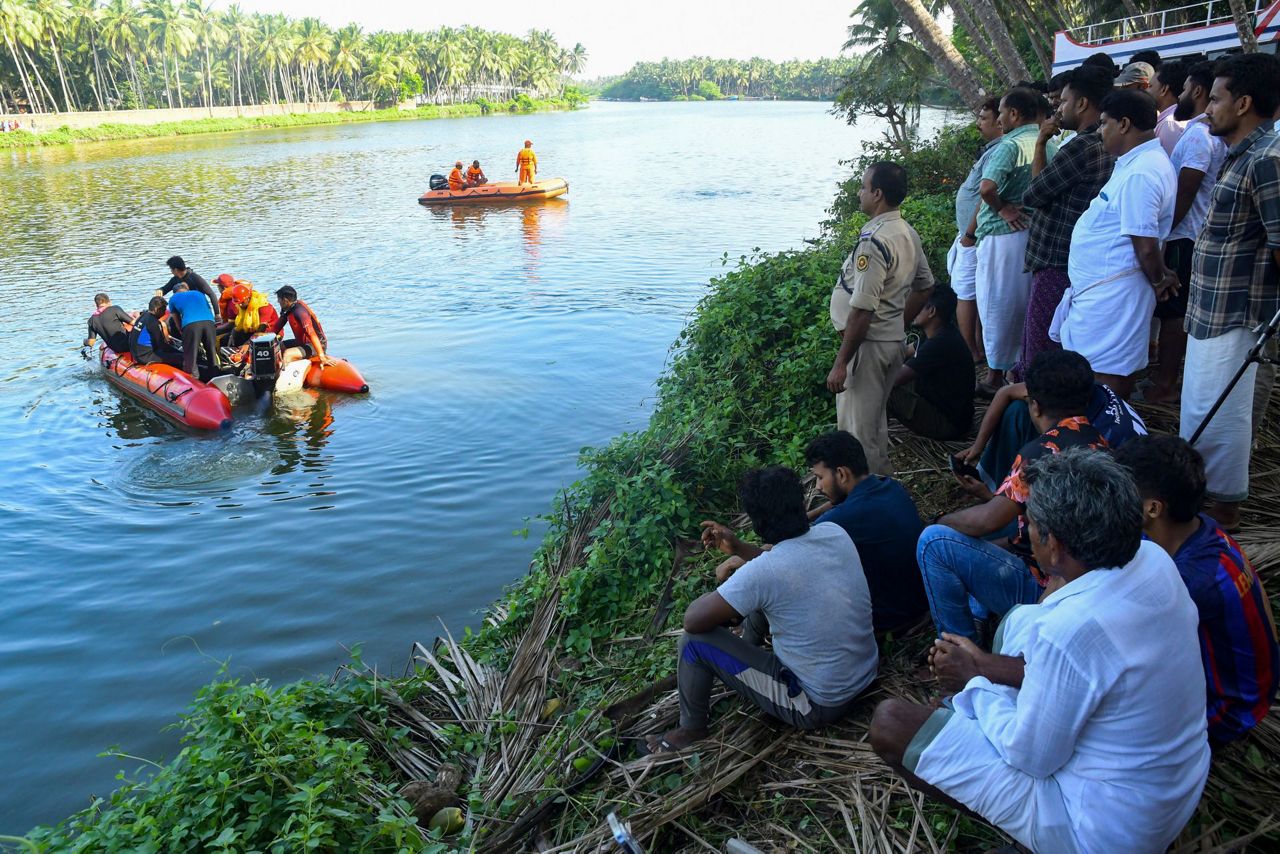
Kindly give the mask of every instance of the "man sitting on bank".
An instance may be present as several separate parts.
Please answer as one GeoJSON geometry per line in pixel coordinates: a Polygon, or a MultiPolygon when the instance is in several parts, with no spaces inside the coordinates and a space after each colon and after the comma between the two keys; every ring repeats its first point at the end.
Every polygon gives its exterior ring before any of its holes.
{"type": "Polygon", "coordinates": [[[322,365],[332,365],[335,361],[326,354],[327,340],[322,326],[313,311],[298,298],[296,289],[291,286],[284,286],[277,290],[276,294],[280,308],[279,316],[269,329],[279,335],[287,321],[294,337],[282,341],[282,363],[286,365],[300,359],[318,358],[322,365]]]}
{"type": "Polygon", "coordinates": [[[1242,739],[1268,712],[1280,683],[1280,657],[1270,602],[1259,578],[1238,544],[1213,518],[1199,511],[1205,502],[1206,483],[1203,459],[1184,439],[1171,436],[1141,438],[1116,451],[1116,460],[1132,474],[1142,501],[1144,533],[1171,556],[1199,613],[1199,639],[1208,692],[1208,730],[1211,743],[1220,744],[1242,739]]]}
{"type": "MultiPolygon", "coordinates": [[[[1019,451],[1040,434],[1030,415],[1026,383],[1015,383],[1001,388],[986,411],[974,443],[968,448],[955,454],[962,461],[976,465],[986,486],[993,489],[1006,478],[1019,451]]],[[[1085,411],[1086,417],[1111,448],[1118,448],[1134,437],[1147,435],[1145,423],[1135,409],[1108,387],[1096,381],[1085,411]]]]}
{"type": "Polygon", "coordinates": [[[994,495],[982,481],[971,477],[960,478],[963,489],[983,503],[942,516],[937,523],[923,530],[916,553],[938,635],[949,633],[974,640],[979,636],[968,601],[971,597],[992,614],[1002,615],[1018,604],[1034,603],[1041,597],[1046,579],[1036,566],[1025,511],[1029,487],[1025,469],[1031,461],[1075,447],[1104,448],[1107,443],[1084,415],[1093,387],[1093,374],[1087,361],[1077,353],[1063,350],[1041,352],[1029,366],[1026,380],[1031,418],[1042,435],[1023,447],[1006,478],[994,495]],[[1004,536],[1016,520],[1016,533],[1007,547],[988,538],[1004,536]]]}
{"type": "Polygon", "coordinates": [[[685,613],[678,653],[679,727],[648,741],[652,753],[675,752],[708,735],[711,695],[716,678],[750,702],[784,722],[801,729],[813,729],[842,718],[877,673],[878,653],[872,629],[871,601],[858,554],[848,535],[837,525],[822,522],[811,528],[804,509],[804,490],[795,472],[779,466],[746,472],[739,486],[739,499],[755,531],[770,550],[741,541],[729,528],[714,522],[703,522],[703,543],[730,556],[715,569],[718,588],[691,603],[685,613]],[[723,626],[745,618],[742,638],[723,626]],[[773,653],[759,648],[767,631],[773,634],[773,653]]]}
{"type": "Polygon", "coordinates": [[[964,360],[969,348],[954,322],[958,302],[956,293],[945,285],[936,285],[927,301],[911,323],[924,330],[926,338],[917,345],[907,347],[907,358],[894,378],[888,402],[888,413],[906,426],[915,434],[939,440],[955,440],[970,434],[974,416],[973,367],[964,360]]]}
{"type": "Polygon", "coordinates": [[[165,325],[159,320],[167,313],[168,307],[164,297],[155,296],[151,298],[147,310],[140,313],[134,322],[129,338],[129,351],[136,364],[147,365],[163,362],[173,367],[183,367],[183,354],[172,347],[165,325]]]}
{"type": "Polygon", "coordinates": [[[1042,603],[1014,609],[1000,626],[995,654],[984,653],[967,640],[948,635],[936,644],[930,662],[944,690],[957,692],[938,708],[898,699],[885,700],[876,709],[869,732],[872,749],[914,788],[975,812],[1033,851],[1164,852],[1196,809],[1211,764],[1204,714],[1205,683],[1196,638],[1197,613],[1171,559],[1157,544],[1141,540],[1141,505],[1132,478],[1106,453],[1074,449],[1028,465],[1030,541],[1040,567],[1053,580],[1042,603]]]}
{"type": "MultiPolygon", "coordinates": [[[[916,544],[924,527],[912,498],[902,484],[891,478],[871,474],[862,445],[855,437],[844,431],[834,431],[817,436],[805,450],[806,462],[828,502],[810,513],[817,523],[832,522],[844,529],[854,544],[871,595],[873,627],[877,634],[904,629],[929,611],[916,559],[916,544]]],[[[961,347],[967,354],[967,347],[960,338],[961,347]]]]}

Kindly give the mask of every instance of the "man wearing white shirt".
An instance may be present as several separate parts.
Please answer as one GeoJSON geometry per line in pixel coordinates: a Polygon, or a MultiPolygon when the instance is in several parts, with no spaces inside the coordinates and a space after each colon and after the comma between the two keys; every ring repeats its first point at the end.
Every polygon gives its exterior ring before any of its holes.
{"type": "Polygon", "coordinates": [[[1034,851],[1164,851],[1196,809],[1210,767],[1205,708],[1206,685],[1197,638],[1198,613],[1171,558],[1157,543],[1142,540],[1142,505],[1132,477],[1104,451],[1070,450],[1031,463],[1031,492],[1027,508],[1036,558],[1052,580],[1041,603],[1014,608],[999,626],[994,653],[985,653],[966,639],[944,634],[930,654],[931,667],[945,691],[959,691],[937,708],[898,699],[885,700],[876,709],[869,732],[872,748],[913,787],[971,809],[1034,851]]]}
{"type": "Polygon", "coordinates": [[[1221,139],[1211,134],[1205,114],[1214,77],[1213,62],[1195,64],[1188,72],[1175,114],[1176,118],[1186,120],[1186,128],[1172,151],[1171,161],[1177,176],[1177,191],[1173,224],[1165,249],[1165,264],[1176,273],[1180,284],[1178,294],[1156,305],[1155,315],[1160,321],[1158,345],[1158,364],[1151,374],[1152,385],[1143,398],[1150,402],[1177,401],[1179,394],[1179,374],[1186,350],[1186,334],[1184,326],[1191,273],[1191,259],[1196,237],[1204,224],[1217,176],[1226,158],[1228,148],[1221,139]]]}
{"type": "Polygon", "coordinates": [[[1172,165],[1155,135],[1156,111],[1155,101],[1144,92],[1117,89],[1103,101],[1100,132],[1105,149],[1117,158],[1113,174],[1073,228],[1068,265],[1070,285],[1060,303],[1050,335],[1065,348],[1081,353],[1092,366],[1098,379],[1125,400],[1132,391],[1134,373],[1147,365],[1150,322],[1158,297],[1176,290],[1177,278],[1165,263],[1161,248],[1171,229],[1176,195],[1176,179],[1172,165]]]}

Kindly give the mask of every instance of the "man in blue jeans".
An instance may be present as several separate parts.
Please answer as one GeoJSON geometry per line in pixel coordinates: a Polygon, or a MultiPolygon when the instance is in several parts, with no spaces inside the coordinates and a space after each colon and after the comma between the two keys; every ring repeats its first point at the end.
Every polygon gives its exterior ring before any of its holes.
{"type": "Polygon", "coordinates": [[[959,477],[963,489],[983,503],[944,516],[922,532],[916,552],[937,633],[947,632],[977,641],[978,636],[970,606],[970,596],[993,614],[1002,615],[1016,605],[1035,603],[1042,595],[1045,581],[1032,557],[1025,513],[1029,487],[1023,470],[1030,461],[1074,447],[1104,448],[1107,444],[1085,415],[1094,388],[1093,372],[1087,360],[1076,352],[1061,350],[1040,352],[1027,370],[1025,379],[1031,416],[1041,435],[1023,447],[1006,478],[994,494],[977,478],[959,477]],[[1017,530],[1012,540],[999,536],[1017,520],[1017,530]]]}

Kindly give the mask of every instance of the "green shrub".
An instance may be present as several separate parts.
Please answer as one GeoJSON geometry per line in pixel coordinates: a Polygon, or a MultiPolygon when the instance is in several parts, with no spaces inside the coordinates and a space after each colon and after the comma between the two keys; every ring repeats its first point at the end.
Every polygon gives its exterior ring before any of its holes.
{"type": "Polygon", "coordinates": [[[357,714],[378,722],[385,716],[373,682],[353,677],[333,684],[302,682],[278,688],[263,682],[217,681],[202,689],[181,724],[183,748],[175,759],[142,779],[129,780],[107,800],[100,800],[56,827],[35,829],[28,837],[40,851],[98,852],[239,851],[421,851],[424,846],[408,804],[379,793],[378,782],[394,779],[389,767],[372,755],[354,727],[357,714]],[[387,805],[369,806],[370,797],[387,805]]]}
{"type": "Polygon", "coordinates": [[[718,100],[724,97],[717,83],[707,80],[703,80],[698,83],[697,94],[704,100],[718,100]]]}
{"type": "Polygon", "coordinates": [[[882,139],[864,144],[863,153],[852,161],[854,175],[842,184],[830,209],[831,222],[846,220],[858,212],[858,193],[861,183],[861,175],[869,164],[881,160],[888,160],[900,163],[907,169],[911,196],[935,193],[954,193],[965,178],[980,152],[983,142],[975,127],[971,124],[944,127],[928,142],[916,144],[911,154],[904,156],[893,146],[882,139]]]}

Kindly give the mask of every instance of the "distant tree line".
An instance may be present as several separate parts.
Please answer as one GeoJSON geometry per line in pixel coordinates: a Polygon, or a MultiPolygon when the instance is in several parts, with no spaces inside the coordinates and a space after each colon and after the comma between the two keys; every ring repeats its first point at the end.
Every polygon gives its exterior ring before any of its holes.
{"type": "Polygon", "coordinates": [[[638,63],[625,74],[606,83],[599,89],[601,97],[631,100],[643,98],[657,100],[696,100],[732,97],[771,98],[797,100],[827,100],[833,98],[840,88],[842,80],[855,65],[848,59],[796,60],[777,63],[760,58],[741,60],[696,57],[691,59],[638,63]]]}
{"type": "Polygon", "coordinates": [[[250,104],[354,99],[386,101],[422,94],[435,103],[554,94],[561,91],[565,77],[581,72],[587,57],[582,44],[563,48],[548,31],[530,31],[524,38],[475,28],[366,33],[353,24],[335,30],[313,17],[296,20],[280,15],[247,14],[234,3],[221,11],[200,0],[15,0],[0,0],[0,112],[37,112],[250,104]]]}

